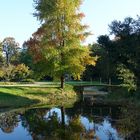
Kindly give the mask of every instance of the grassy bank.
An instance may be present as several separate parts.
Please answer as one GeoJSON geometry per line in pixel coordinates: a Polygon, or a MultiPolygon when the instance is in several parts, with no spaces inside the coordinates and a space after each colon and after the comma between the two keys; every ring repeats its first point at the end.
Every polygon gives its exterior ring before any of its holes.
{"type": "Polygon", "coordinates": [[[0,108],[8,107],[12,108],[25,107],[33,105],[33,106],[37,105],[37,106],[45,104],[50,105],[56,105],[54,106],[61,105],[69,105],[76,101],[77,97],[76,93],[73,88],[73,86],[67,85],[66,85],[64,90],[60,89],[58,86],[54,87],[55,86],[51,87],[30,87],[26,86],[22,87],[18,86],[7,86],[9,87],[1,86],[0,89],[0,108]]]}

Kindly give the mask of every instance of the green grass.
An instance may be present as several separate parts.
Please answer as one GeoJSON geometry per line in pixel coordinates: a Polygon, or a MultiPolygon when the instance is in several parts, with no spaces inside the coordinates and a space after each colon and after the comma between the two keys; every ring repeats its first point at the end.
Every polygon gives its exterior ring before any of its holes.
{"type": "MultiPolygon", "coordinates": [[[[99,85],[101,86],[99,82],[93,81],[92,82],[88,81],[72,81],[70,82],[66,82],[66,85],[64,90],[61,90],[60,87],[60,82],[38,82],[32,83],[8,82],[0,82],[0,109],[6,107],[4,108],[10,107],[15,108],[19,107],[38,106],[46,105],[49,106],[68,105],[68,106],[76,101],[77,97],[77,96],[74,89],[73,90],[73,86],[93,85],[99,85]]],[[[81,88],[80,89],[74,88],[77,89],[79,91],[81,88]]]]}
{"type": "MultiPolygon", "coordinates": [[[[0,86],[12,86],[16,85],[17,86],[22,86],[20,85],[25,86],[31,86],[29,85],[33,86],[37,86],[36,87],[40,86],[45,87],[59,87],[60,86],[60,82],[46,82],[42,81],[44,82],[36,82],[32,83],[28,82],[0,82],[0,86]]],[[[101,83],[98,81],[67,81],[64,83],[75,86],[90,85],[105,85],[107,84],[101,83]]]]}
{"type": "Polygon", "coordinates": [[[49,105],[67,105],[72,103],[76,101],[77,97],[75,92],[73,88],[73,86],[67,85],[66,85],[64,90],[61,89],[57,86],[43,87],[39,86],[35,87],[25,87],[19,86],[13,85],[15,86],[7,86],[0,87],[0,108],[9,107],[13,108],[24,107],[34,106],[49,105]]]}

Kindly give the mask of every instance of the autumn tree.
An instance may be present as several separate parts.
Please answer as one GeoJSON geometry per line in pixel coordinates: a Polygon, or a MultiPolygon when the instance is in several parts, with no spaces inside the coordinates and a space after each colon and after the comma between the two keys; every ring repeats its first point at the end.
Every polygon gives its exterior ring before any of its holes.
{"type": "Polygon", "coordinates": [[[36,12],[35,11],[34,16],[38,18],[42,23],[41,27],[40,28],[36,33],[34,33],[32,38],[28,41],[30,49],[37,63],[41,62],[40,65],[42,64],[43,70],[45,73],[54,77],[59,77],[61,80],[61,89],[62,87],[63,89],[64,85],[65,74],[71,74],[75,79],[79,79],[81,75],[85,69],[86,65],[95,65],[96,59],[96,57],[91,57],[90,54],[90,50],[86,47],[82,45],[81,46],[82,42],[90,33],[84,30],[88,27],[85,25],[81,25],[81,21],[84,16],[84,14],[79,12],[79,8],[82,2],[81,0],[52,0],[54,1],[46,0],[34,0],[36,12]]]}

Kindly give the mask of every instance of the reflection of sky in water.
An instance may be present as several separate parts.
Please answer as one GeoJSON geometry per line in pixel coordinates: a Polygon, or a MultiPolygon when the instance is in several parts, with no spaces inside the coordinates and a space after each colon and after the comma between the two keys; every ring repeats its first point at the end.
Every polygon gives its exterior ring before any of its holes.
{"type": "Polygon", "coordinates": [[[103,122],[99,124],[93,122],[89,122],[89,121],[86,117],[82,117],[81,115],[81,121],[83,125],[84,125],[87,130],[95,130],[96,136],[101,140],[122,140],[119,136],[116,130],[117,129],[114,129],[111,125],[111,124],[107,118],[104,118],[103,122]]]}
{"type": "Polygon", "coordinates": [[[61,118],[61,113],[60,109],[56,108],[52,108],[52,109],[48,111],[44,118],[48,119],[48,117],[53,115],[54,112],[57,113],[58,119],[59,121],[61,118]]]}
{"type": "Polygon", "coordinates": [[[22,127],[21,122],[19,122],[17,127],[16,127],[12,133],[4,133],[0,128],[0,140],[32,140],[32,137],[31,136],[26,129],[22,127]]]}
{"type": "MultiPolygon", "coordinates": [[[[57,108],[52,108],[45,116],[46,119],[48,119],[48,117],[53,115],[54,111],[56,113],[59,121],[61,121],[61,110],[57,108]]],[[[68,119],[69,121],[68,117],[69,118],[65,113],[65,123],[68,124],[68,119]]]]}
{"type": "MultiPolygon", "coordinates": [[[[119,136],[115,128],[112,127],[110,121],[109,123],[109,118],[107,117],[103,119],[103,122],[99,123],[89,122],[89,120],[85,117],[81,116],[80,121],[81,119],[81,123],[85,126],[86,130],[95,130],[96,136],[101,140],[122,140],[119,136]]],[[[45,117],[46,119],[50,116],[49,115],[51,116],[54,112],[57,113],[58,117],[58,120],[61,121],[61,113],[60,109],[56,108],[51,109],[46,115],[45,117]]],[[[69,117],[66,114],[65,117],[66,124],[68,124],[69,117]]],[[[94,119],[93,120],[94,122],[94,119]]]]}

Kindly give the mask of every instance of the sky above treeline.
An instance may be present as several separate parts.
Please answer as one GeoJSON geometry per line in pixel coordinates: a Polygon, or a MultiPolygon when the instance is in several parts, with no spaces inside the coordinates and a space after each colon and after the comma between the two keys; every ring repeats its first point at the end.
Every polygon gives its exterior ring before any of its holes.
{"type": "MultiPolygon", "coordinates": [[[[121,20],[121,22],[124,18],[129,16],[135,19],[137,15],[140,15],[140,0],[84,0],[84,1],[81,7],[81,11],[85,13],[85,17],[82,22],[90,26],[88,30],[92,32],[92,36],[88,37],[85,43],[87,44],[91,44],[96,41],[98,36],[100,35],[109,34],[108,27],[109,24],[114,20],[121,20]]],[[[21,46],[24,41],[25,41],[29,39],[31,36],[37,29],[41,25],[39,21],[37,21],[36,17],[33,17],[34,10],[33,1],[34,0],[1,0],[0,5],[0,41],[1,41],[6,37],[14,37],[16,41],[20,43],[21,46]]]]}

